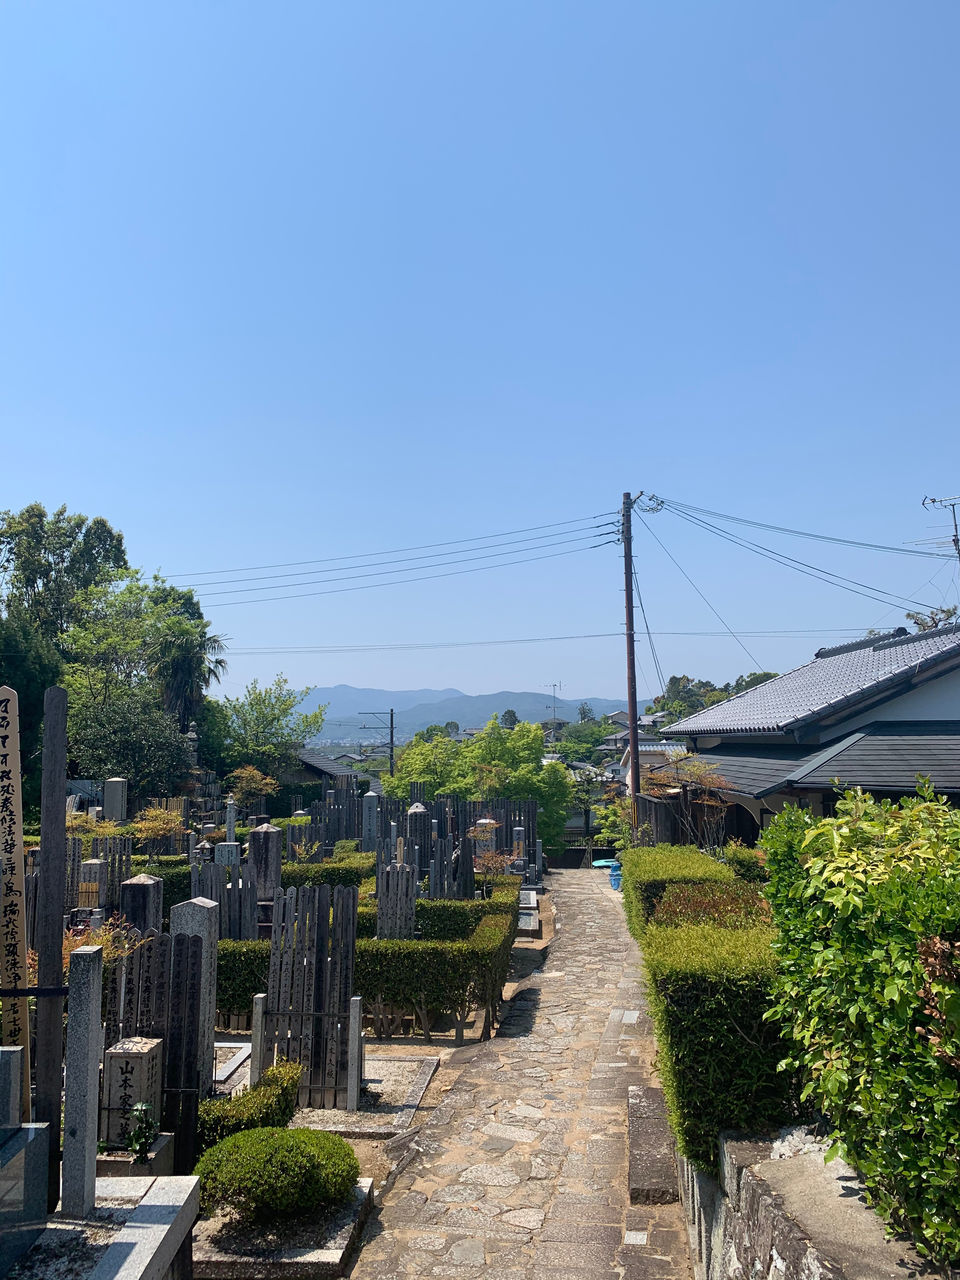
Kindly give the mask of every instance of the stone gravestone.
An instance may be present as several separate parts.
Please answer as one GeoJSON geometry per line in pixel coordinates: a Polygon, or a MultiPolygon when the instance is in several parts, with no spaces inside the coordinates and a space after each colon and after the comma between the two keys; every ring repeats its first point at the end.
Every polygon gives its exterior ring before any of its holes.
{"type": "Polygon", "coordinates": [[[227,797],[225,822],[226,834],[226,843],[236,843],[236,804],[232,794],[227,797]]]}
{"type": "Polygon", "coordinates": [[[162,1039],[134,1036],[122,1040],[107,1049],[104,1056],[103,1075],[103,1101],[100,1114],[100,1140],[112,1147],[124,1145],[130,1133],[133,1107],[144,1102],[151,1107],[150,1118],[159,1125],[161,1114],[162,1061],[162,1039]]]}
{"type": "Polygon", "coordinates": [[[78,906],[97,908],[106,907],[108,879],[108,863],[99,859],[88,859],[81,863],[80,880],[80,890],[78,906]],[[96,884],[96,901],[86,901],[85,896],[92,884],[96,884]]]}
{"type": "Polygon", "coordinates": [[[371,852],[376,851],[378,830],[378,798],[376,794],[369,792],[362,797],[361,834],[361,850],[365,852],[371,852]]]}
{"type": "Polygon", "coordinates": [[[280,887],[282,851],[282,832],[277,828],[267,823],[250,830],[248,849],[248,858],[255,871],[259,899],[272,901],[276,892],[280,887]]]}
{"type": "Polygon", "coordinates": [[[20,1125],[22,1085],[23,1048],[13,1046],[0,1049],[0,1275],[6,1275],[16,1259],[28,1250],[46,1226],[49,1135],[47,1123],[20,1125]]]}
{"type": "Polygon", "coordinates": [[[429,813],[422,803],[418,802],[409,807],[406,818],[406,837],[405,846],[412,861],[413,849],[417,850],[418,871],[422,875],[428,873],[432,849],[432,826],[429,813]]]}
{"type": "Polygon", "coordinates": [[[123,778],[111,778],[104,781],[102,814],[103,820],[118,823],[125,823],[127,816],[127,780],[123,778]]]}
{"type": "Polygon", "coordinates": [[[162,882],[160,878],[141,874],[122,882],[120,892],[120,910],[127,923],[142,934],[149,930],[160,931],[162,922],[162,882]]]}
{"type": "MultiPolygon", "coordinates": [[[[4,686],[0,688],[0,895],[4,904],[0,920],[0,985],[6,988],[21,989],[27,985],[25,894],[22,824],[18,695],[12,688],[4,686]]],[[[6,1046],[23,1046],[22,1119],[29,1122],[31,1114],[30,1076],[30,1024],[27,998],[4,998],[0,1010],[0,1042],[6,1046]]]]}
{"type": "Polygon", "coordinates": [[[69,967],[62,1176],[62,1210],[65,1216],[83,1218],[94,1208],[95,1193],[100,1056],[102,1042],[101,1011],[103,962],[101,947],[79,947],[71,954],[69,967]]]}
{"type": "Polygon", "coordinates": [[[219,904],[210,899],[199,897],[172,906],[170,914],[170,932],[173,937],[182,934],[190,937],[197,936],[202,939],[199,1014],[199,1097],[206,1098],[212,1090],[214,1070],[217,968],[217,948],[219,936],[219,904]]]}

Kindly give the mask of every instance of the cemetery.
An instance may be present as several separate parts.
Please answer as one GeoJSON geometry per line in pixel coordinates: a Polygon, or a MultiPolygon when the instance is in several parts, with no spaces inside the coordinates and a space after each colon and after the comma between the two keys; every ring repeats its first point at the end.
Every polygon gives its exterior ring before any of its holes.
{"type": "Polygon", "coordinates": [[[40,827],[24,834],[20,787],[18,697],[0,688],[0,838],[4,941],[0,979],[3,1206],[0,1274],[39,1275],[69,1253],[76,1279],[339,1274],[372,1203],[373,1182],[349,1143],[376,1172],[392,1168],[386,1149],[409,1131],[443,1054],[490,1038],[496,1029],[518,927],[537,918],[544,868],[535,801],[431,799],[414,787],[408,801],[339,789],[274,822],[261,805],[245,813],[192,758],[199,784],[187,797],[157,797],[131,816],[129,779],[111,778],[85,803],[66,791],[67,694],[52,687],[45,697],[40,827]]]}

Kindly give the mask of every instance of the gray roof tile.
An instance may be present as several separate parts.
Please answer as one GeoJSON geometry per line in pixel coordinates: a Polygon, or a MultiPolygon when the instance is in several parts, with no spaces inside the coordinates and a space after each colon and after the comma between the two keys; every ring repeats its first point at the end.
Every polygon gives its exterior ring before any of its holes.
{"type": "Polygon", "coordinates": [[[941,663],[960,664],[960,623],[911,635],[902,628],[888,634],[819,650],[811,662],[666,727],[661,732],[672,736],[780,732],[854,704],[875,693],[894,689],[920,672],[941,663]]]}

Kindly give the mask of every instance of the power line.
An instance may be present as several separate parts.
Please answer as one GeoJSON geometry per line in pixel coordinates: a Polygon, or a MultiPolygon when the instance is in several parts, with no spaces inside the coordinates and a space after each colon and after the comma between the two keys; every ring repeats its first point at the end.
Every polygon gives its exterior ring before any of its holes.
{"type": "Polygon", "coordinates": [[[937,552],[912,550],[906,547],[899,547],[843,538],[838,536],[817,533],[769,524],[747,518],[717,512],[669,499],[661,499],[663,505],[677,514],[683,511],[688,513],[762,529],[768,531],[818,541],[893,554],[950,559],[949,555],[937,552]]]}
{"type": "MultiPolygon", "coordinates": [[[[390,550],[333,557],[334,562],[361,559],[370,559],[377,556],[398,555],[408,551],[429,550],[433,548],[459,545],[543,530],[588,523],[616,512],[603,512],[596,515],[485,535],[477,535],[473,537],[391,549],[390,550]]],[[[239,573],[254,572],[264,569],[304,567],[313,564],[329,564],[331,558],[320,559],[223,569],[165,575],[174,579],[206,577],[220,573],[239,573]]]]}
{"type": "Polygon", "coordinates": [[[660,689],[662,695],[665,691],[665,682],[662,669],[644,605],[634,562],[631,560],[631,568],[633,584],[644,625],[660,689]]]}
{"type": "Polygon", "coordinates": [[[577,547],[563,551],[504,562],[503,564],[481,565],[468,569],[453,570],[444,573],[423,575],[381,583],[366,583],[360,586],[338,587],[316,592],[305,592],[279,596],[263,597],[256,600],[238,600],[216,601],[212,607],[228,607],[236,605],[273,603],[285,600],[306,598],[374,589],[379,587],[404,586],[411,582],[425,581],[469,574],[581,553],[599,547],[612,544],[613,538],[595,542],[585,547],[577,547]]]}
{"type": "MultiPolygon", "coordinates": [[[[451,564],[462,564],[482,560],[502,559],[521,552],[545,550],[568,544],[596,542],[597,534],[592,531],[584,536],[576,534],[570,537],[562,537],[542,542],[538,546],[518,547],[505,551],[482,552],[478,555],[466,555],[446,563],[437,560],[433,563],[394,569],[388,568],[372,568],[370,572],[355,573],[342,569],[332,569],[330,573],[347,575],[337,578],[326,575],[290,583],[278,583],[268,586],[244,587],[238,584],[249,579],[237,579],[237,584],[220,591],[203,591],[204,600],[219,596],[246,595],[281,589],[324,584],[328,582],[338,582],[353,581],[365,578],[392,576],[412,573],[419,569],[445,567],[451,564]]],[[[395,581],[417,580],[397,577],[395,581]]]]}
{"type": "Polygon", "coordinates": [[[683,568],[642,516],[638,516],[640,521],[693,589],[703,601],[728,633],[743,650],[754,665],[756,671],[761,669],[761,664],[745,645],[742,640],[730,627],[702,591],[683,568]]]}
{"type": "Polygon", "coordinates": [[[887,605],[911,604],[929,610],[929,605],[843,576],[796,559],[718,528],[709,522],[695,516],[671,508],[673,514],[734,544],[786,567],[822,582],[887,605]]]}

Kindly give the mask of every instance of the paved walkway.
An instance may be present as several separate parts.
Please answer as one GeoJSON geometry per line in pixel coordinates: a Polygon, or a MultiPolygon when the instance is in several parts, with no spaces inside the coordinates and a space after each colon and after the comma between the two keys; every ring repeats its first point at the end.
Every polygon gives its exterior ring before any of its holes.
{"type": "Polygon", "coordinates": [[[649,1082],[653,1043],[638,984],[639,954],[626,929],[620,903],[597,872],[567,871],[549,877],[558,928],[543,969],[532,974],[514,997],[496,1038],[477,1049],[416,1139],[421,1151],[399,1177],[369,1227],[353,1280],[378,1280],[411,1275],[514,1280],[589,1280],[618,1276],[630,1280],[688,1280],[690,1272],[685,1230],[678,1205],[630,1207],[627,1180],[626,1099],[628,1085],[649,1082]]]}

